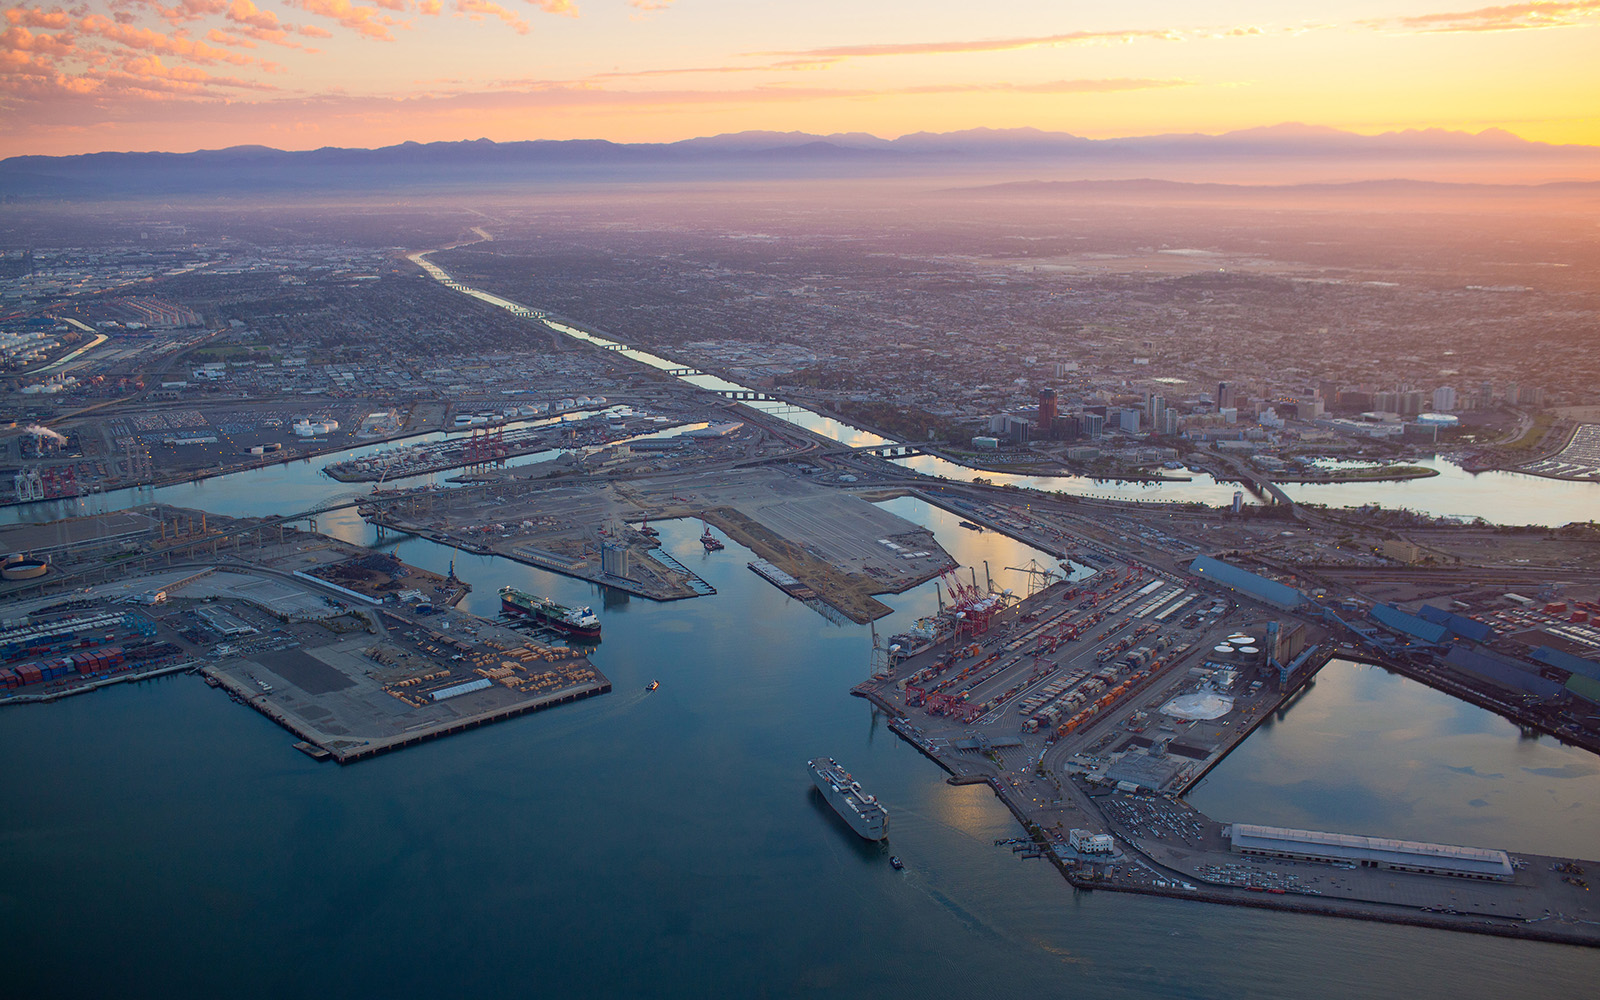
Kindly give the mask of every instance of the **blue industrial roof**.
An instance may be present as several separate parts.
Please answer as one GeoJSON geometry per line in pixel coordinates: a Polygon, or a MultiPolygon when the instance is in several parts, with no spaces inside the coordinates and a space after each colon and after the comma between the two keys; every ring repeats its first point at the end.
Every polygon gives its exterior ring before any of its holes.
{"type": "Polygon", "coordinates": [[[1189,568],[1192,573],[1280,608],[1291,609],[1306,603],[1306,597],[1298,590],[1219,560],[1204,555],[1193,560],[1189,568]]]}
{"type": "Polygon", "coordinates": [[[1379,604],[1373,607],[1369,613],[1372,618],[1391,630],[1407,634],[1429,643],[1440,643],[1450,632],[1445,626],[1426,621],[1418,616],[1409,614],[1391,606],[1379,604]]]}
{"type": "Polygon", "coordinates": [[[1600,662],[1584,658],[1549,647],[1541,646],[1532,653],[1532,659],[1596,680],[1600,680],[1600,662]]]}
{"type": "Polygon", "coordinates": [[[1560,695],[1562,686],[1536,673],[1532,666],[1499,654],[1462,645],[1453,645],[1443,659],[1454,667],[1480,675],[1503,685],[1548,699],[1560,695]]]}
{"type": "Polygon", "coordinates": [[[1474,642],[1483,643],[1491,641],[1495,634],[1494,629],[1486,623],[1429,605],[1423,605],[1418,612],[1419,616],[1429,622],[1445,626],[1451,633],[1474,642]]]}

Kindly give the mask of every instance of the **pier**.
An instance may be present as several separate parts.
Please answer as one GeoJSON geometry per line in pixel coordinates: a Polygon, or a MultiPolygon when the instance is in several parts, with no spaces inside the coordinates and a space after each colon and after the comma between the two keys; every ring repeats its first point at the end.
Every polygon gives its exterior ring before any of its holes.
{"type": "Polygon", "coordinates": [[[1060,582],[998,614],[983,634],[927,639],[853,691],[889,715],[889,729],[947,772],[951,784],[987,784],[1017,819],[1038,856],[1049,859],[1072,886],[1600,947],[1600,908],[1593,905],[1588,879],[1600,875],[1600,861],[1509,852],[1513,873],[1503,881],[1240,853],[1229,827],[1193,809],[1182,797],[1265,721],[1290,707],[1325,663],[1347,651],[1308,620],[1205,593],[1143,565],[1116,557],[1099,560],[1100,572],[1076,585],[1060,582]],[[1079,853],[1070,843],[1073,830],[1109,834],[1116,848],[1111,856],[1079,853]],[[1306,646],[1286,677],[1269,642],[1293,634],[1306,646]],[[1153,659],[1127,656],[1141,645],[1162,649],[1153,659]]]}

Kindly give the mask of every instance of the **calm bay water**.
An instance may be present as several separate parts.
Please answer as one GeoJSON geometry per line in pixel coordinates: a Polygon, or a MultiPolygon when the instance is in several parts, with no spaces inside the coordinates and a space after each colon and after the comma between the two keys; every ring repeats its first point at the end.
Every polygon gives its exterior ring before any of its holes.
{"type": "MultiPolygon", "coordinates": [[[[899,997],[1078,992],[1110,997],[1581,995],[1600,972],[1600,955],[1578,949],[1110,894],[1077,894],[1049,868],[991,845],[1019,828],[986,788],[946,786],[940,770],[893,736],[865,703],[844,694],[868,669],[867,629],[832,625],[750,573],[739,545],[708,556],[697,545],[698,522],[658,523],[666,547],[720,590],[711,598],[657,605],[507,562],[412,539],[388,546],[410,562],[441,571],[450,561],[475,588],[467,606],[489,613],[503,582],[600,607],[607,631],[593,658],[616,684],[612,695],[449,738],[343,769],[291,751],[291,735],[186,676],[0,713],[0,845],[0,922],[34,931],[10,962],[7,991],[19,996],[106,996],[149,982],[176,996],[410,996],[476,993],[540,996],[873,995],[899,997]],[[819,753],[839,757],[893,810],[890,847],[861,843],[811,791],[803,761],[819,753]],[[890,849],[908,864],[903,874],[888,868],[890,849]]],[[[1015,541],[956,528],[954,516],[905,499],[891,508],[928,523],[961,561],[1000,574],[1038,554],[1015,541]]],[[[1366,755],[1338,768],[1343,781],[1381,793],[1385,764],[1366,755]]],[[[1279,791],[1245,781],[1229,802],[1267,821],[1279,791]]],[[[892,598],[891,630],[934,607],[932,586],[892,598]]],[[[1515,731],[1462,733],[1478,747],[1465,760],[1518,745],[1515,731]]],[[[331,525],[353,539],[370,537],[355,520],[331,525]]],[[[1296,709],[1265,738],[1296,731],[1296,709]]]]}
{"type": "Polygon", "coordinates": [[[1542,735],[1524,735],[1516,725],[1492,713],[1377,667],[1335,660],[1321,671],[1301,697],[1266,723],[1204,779],[1187,797],[1198,807],[1216,819],[1505,849],[1569,857],[1593,857],[1600,842],[1600,758],[1542,735]]]}

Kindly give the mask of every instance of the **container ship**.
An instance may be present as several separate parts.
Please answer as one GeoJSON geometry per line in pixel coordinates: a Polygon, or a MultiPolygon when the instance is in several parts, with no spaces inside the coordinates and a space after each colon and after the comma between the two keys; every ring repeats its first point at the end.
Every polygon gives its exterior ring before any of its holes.
{"type": "Polygon", "coordinates": [[[601,631],[600,621],[591,608],[586,606],[570,608],[558,604],[546,598],[529,594],[507,586],[500,590],[503,612],[510,614],[530,617],[564,635],[585,638],[599,638],[601,631]]]}
{"type": "Polygon", "coordinates": [[[888,813],[873,796],[865,794],[849,773],[832,759],[824,757],[811,760],[807,766],[816,786],[835,811],[864,839],[876,841],[887,838],[888,813]]]}

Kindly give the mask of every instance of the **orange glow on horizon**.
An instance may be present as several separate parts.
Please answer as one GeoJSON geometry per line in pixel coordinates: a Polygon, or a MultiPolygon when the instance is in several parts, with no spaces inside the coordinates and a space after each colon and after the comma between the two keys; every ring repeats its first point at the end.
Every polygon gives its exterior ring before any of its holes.
{"type": "Polygon", "coordinates": [[[759,10],[732,0],[627,3],[622,0],[276,0],[130,5],[108,16],[35,0],[0,10],[0,156],[114,150],[189,150],[255,144],[294,149],[439,141],[598,138],[621,142],[661,142],[738,131],[864,132],[886,138],[922,131],[1029,127],[1095,138],[1174,133],[1214,133],[1300,121],[1365,134],[1434,128],[1473,132],[1496,128],[1537,143],[1600,145],[1600,0],[1454,10],[1450,5],[1358,3],[1331,19],[1324,8],[1292,4],[1259,23],[1260,10],[1235,2],[1197,16],[1188,5],[1157,3],[1136,14],[1063,11],[1047,0],[1016,0],[974,25],[970,11],[928,9],[896,0],[870,6],[815,0],[802,15],[759,10]]]}

